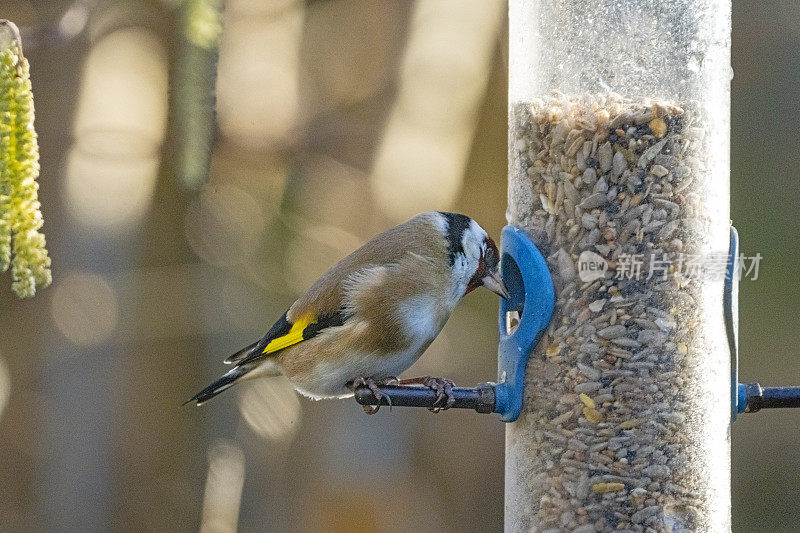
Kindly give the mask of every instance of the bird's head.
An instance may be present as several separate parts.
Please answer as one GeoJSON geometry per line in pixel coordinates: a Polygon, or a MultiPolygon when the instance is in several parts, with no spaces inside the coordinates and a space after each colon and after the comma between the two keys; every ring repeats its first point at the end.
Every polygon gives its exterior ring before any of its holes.
{"type": "Polygon", "coordinates": [[[508,298],[508,292],[502,280],[499,269],[500,258],[497,246],[484,230],[473,220],[465,215],[445,212],[437,212],[443,222],[440,227],[443,235],[447,238],[449,257],[449,263],[452,269],[453,278],[462,296],[481,286],[483,286],[504,298],[508,298]]]}

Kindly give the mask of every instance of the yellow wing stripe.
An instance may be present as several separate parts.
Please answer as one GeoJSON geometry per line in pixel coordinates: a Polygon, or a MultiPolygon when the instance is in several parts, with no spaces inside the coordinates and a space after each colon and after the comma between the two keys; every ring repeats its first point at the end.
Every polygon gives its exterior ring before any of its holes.
{"type": "Polygon", "coordinates": [[[313,322],[313,318],[309,315],[298,319],[292,326],[289,332],[284,335],[271,340],[264,349],[262,353],[266,354],[278,351],[300,342],[303,340],[303,331],[313,322]]]}

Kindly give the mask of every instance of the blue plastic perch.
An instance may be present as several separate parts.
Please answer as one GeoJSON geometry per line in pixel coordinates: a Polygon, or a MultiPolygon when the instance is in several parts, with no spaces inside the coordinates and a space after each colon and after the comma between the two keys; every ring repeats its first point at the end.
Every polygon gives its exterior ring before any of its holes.
{"type": "Polygon", "coordinates": [[[503,421],[512,422],[518,418],[522,408],[526,365],[530,355],[550,322],[554,306],[554,291],[552,279],[543,256],[522,229],[514,226],[505,226],[502,235],[501,268],[504,282],[511,296],[508,300],[501,300],[499,322],[500,338],[498,360],[498,382],[495,386],[495,412],[500,414],[503,421]]]}

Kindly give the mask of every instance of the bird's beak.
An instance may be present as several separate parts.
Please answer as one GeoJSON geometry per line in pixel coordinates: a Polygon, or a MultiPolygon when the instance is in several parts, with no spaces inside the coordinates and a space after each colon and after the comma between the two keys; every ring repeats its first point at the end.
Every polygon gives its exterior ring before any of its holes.
{"type": "Polygon", "coordinates": [[[499,272],[499,271],[488,274],[481,279],[483,286],[507,300],[510,296],[506,287],[503,282],[499,272]]]}

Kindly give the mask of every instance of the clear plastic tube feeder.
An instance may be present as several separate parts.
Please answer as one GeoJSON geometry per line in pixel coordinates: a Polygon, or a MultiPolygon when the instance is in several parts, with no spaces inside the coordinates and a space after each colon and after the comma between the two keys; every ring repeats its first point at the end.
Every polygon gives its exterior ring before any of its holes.
{"type": "Polygon", "coordinates": [[[507,428],[506,479],[506,531],[730,531],[730,360],[723,319],[723,285],[729,238],[730,0],[510,0],[509,135],[509,222],[525,229],[546,257],[553,276],[557,299],[553,321],[528,364],[523,415],[507,428]]]}

